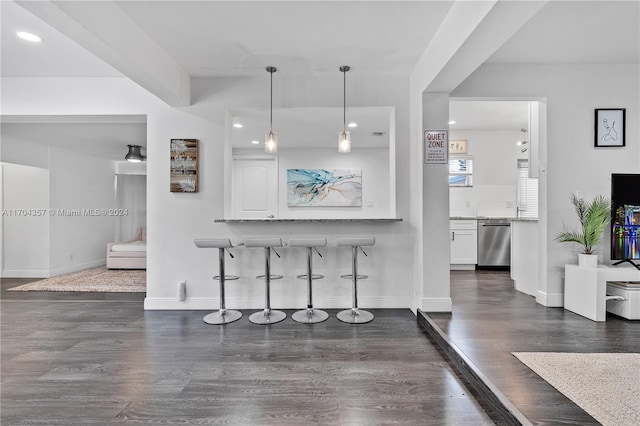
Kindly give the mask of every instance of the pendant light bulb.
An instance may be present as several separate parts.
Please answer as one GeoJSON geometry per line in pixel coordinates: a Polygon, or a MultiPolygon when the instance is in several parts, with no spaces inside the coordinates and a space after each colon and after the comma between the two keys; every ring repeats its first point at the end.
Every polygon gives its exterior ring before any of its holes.
{"type": "Polygon", "coordinates": [[[350,132],[346,131],[342,131],[339,136],[338,149],[339,153],[349,153],[351,150],[351,143],[350,132]]]}
{"type": "Polygon", "coordinates": [[[346,73],[350,70],[350,66],[342,66],[338,69],[343,73],[343,130],[339,133],[338,144],[338,153],[349,153],[351,150],[351,141],[350,132],[347,131],[346,116],[346,73]]]}
{"type": "Polygon", "coordinates": [[[270,130],[266,133],[265,140],[265,153],[277,153],[277,133],[274,132],[272,127],[273,109],[273,75],[277,70],[278,68],[271,66],[266,67],[266,71],[270,73],[270,130]]]}
{"type": "Polygon", "coordinates": [[[265,152],[270,153],[276,153],[277,151],[277,133],[273,132],[274,131],[270,131],[266,133],[265,142],[265,152]]]}

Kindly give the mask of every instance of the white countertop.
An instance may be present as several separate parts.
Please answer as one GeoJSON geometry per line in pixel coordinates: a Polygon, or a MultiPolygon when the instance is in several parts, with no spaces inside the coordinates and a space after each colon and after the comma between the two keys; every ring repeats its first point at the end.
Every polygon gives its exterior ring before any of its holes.
{"type": "Polygon", "coordinates": [[[512,222],[520,221],[525,222],[537,222],[539,218],[517,217],[510,217],[488,216],[450,216],[450,220],[474,220],[491,219],[508,220],[512,222]]]}

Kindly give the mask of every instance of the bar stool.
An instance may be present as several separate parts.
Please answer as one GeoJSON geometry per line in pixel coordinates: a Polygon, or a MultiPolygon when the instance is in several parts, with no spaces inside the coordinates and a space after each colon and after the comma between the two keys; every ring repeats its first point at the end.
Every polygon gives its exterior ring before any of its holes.
{"type": "Polygon", "coordinates": [[[358,309],[357,292],[357,287],[358,279],[364,279],[369,278],[365,275],[358,275],[358,250],[361,250],[366,257],[367,255],[362,248],[364,246],[373,246],[375,243],[375,237],[350,237],[346,238],[336,238],[337,247],[351,246],[352,250],[352,274],[341,275],[341,278],[352,279],[353,289],[353,300],[351,309],[341,311],[336,315],[340,321],[348,323],[357,324],[370,322],[374,319],[374,315],[370,312],[358,309]]]}
{"type": "MultiPolygon", "coordinates": [[[[202,248],[219,248],[219,275],[212,278],[219,281],[220,295],[220,309],[203,317],[203,321],[208,324],[226,324],[236,321],[242,317],[242,312],[235,310],[227,310],[225,307],[225,282],[228,280],[236,280],[240,277],[233,275],[225,275],[225,251],[234,246],[228,238],[223,238],[219,239],[195,239],[194,242],[197,247],[202,248]]],[[[229,251],[229,255],[233,258],[233,256],[229,251]]]]}
{"type": "Polygon", "coordinates": [[[314,249],[321,258],[322,256],[316,247],[326,247],[327,243],[326,238],[303,238],[299,239],[289,239],[289,247],[302,247],[306,248],[307,260],[307,273],[302,275],[298,275],[297,279],[307,279],[307,309],[297,311],[291,316],[294,321],[302,323],[318,323],[324,321],[328,318],[329,314],[325,311],[313,308],[312,295],[312,283],[314,279],[321,279],[325,276],[312,273],[312,261],[313,251],[314,249]]]}
{"type": "Polygon", "coordinates": [[[279,254],[272,248],[283,246],[281,238],[273,237],[265,238],[248,238],[243,241],[246,248],[257,247],[264,248],[265,258],[265,274],[257,276],[256,278],[264,278],[265,282],[265,307],[263,311],[256,312],[250,315],[249,321],[253,323],[263,325],[276,323],[284,320],[287,316],[284,312],[277,310],[272,310],[270,304],[270,282],[274,279],[281,279],[282,275],[271,275],[271,249],[280,258],[279,254]]]}

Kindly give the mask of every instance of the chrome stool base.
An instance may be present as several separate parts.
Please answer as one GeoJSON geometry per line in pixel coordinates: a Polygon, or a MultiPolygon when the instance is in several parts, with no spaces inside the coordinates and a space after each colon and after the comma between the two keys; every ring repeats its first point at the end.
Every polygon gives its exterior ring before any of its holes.
{"type": "Polygon", "coordinates": [[[292,319],[297,322],[302,323],[306,323],[310,324],[322,322],[328,319],[329,315],[328,313],[322,310],[316,309],[305,309],[297,311],[292,314],[292,319]]]}
{"type": "Polygon", "coordinates": [[[277,323],[282,321],[286,318],[286,314],[282,311],[265,309],[266,310],[255,312],[249,316],[249,321],[255,324],[263,325],[267,325],[277,323]]]}
{"type": "Polygon", "coordinates": [[[209,314],[204,317],[203,321],[208,324],[213,324],[217,325],[226,324],[234,322],[238,320],[242,317],[242,313],[240,311],[232,310],[226,310],[224,311],[216,311],[209,314]]]}
{"type": "Polygon", "coordinates": [[[341,321],[346,323],[357,324],[361,324],[370,322],[374,319],[374,315],[371,312],[359,309],[349,309],[341,311],[337,314],[337,318],[341,321]]]}

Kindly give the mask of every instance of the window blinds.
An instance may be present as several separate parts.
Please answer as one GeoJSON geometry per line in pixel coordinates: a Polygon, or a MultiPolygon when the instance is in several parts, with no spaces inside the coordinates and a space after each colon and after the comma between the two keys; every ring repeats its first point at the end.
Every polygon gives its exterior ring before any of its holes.
{"type": "Polygon", "coordinates": [[[529,164],[528,160],[518,160],[517,166],[518,168],[517,204],[518,210],[518,217],[538,218],[538,178],[529,178],[529,164]]]}

